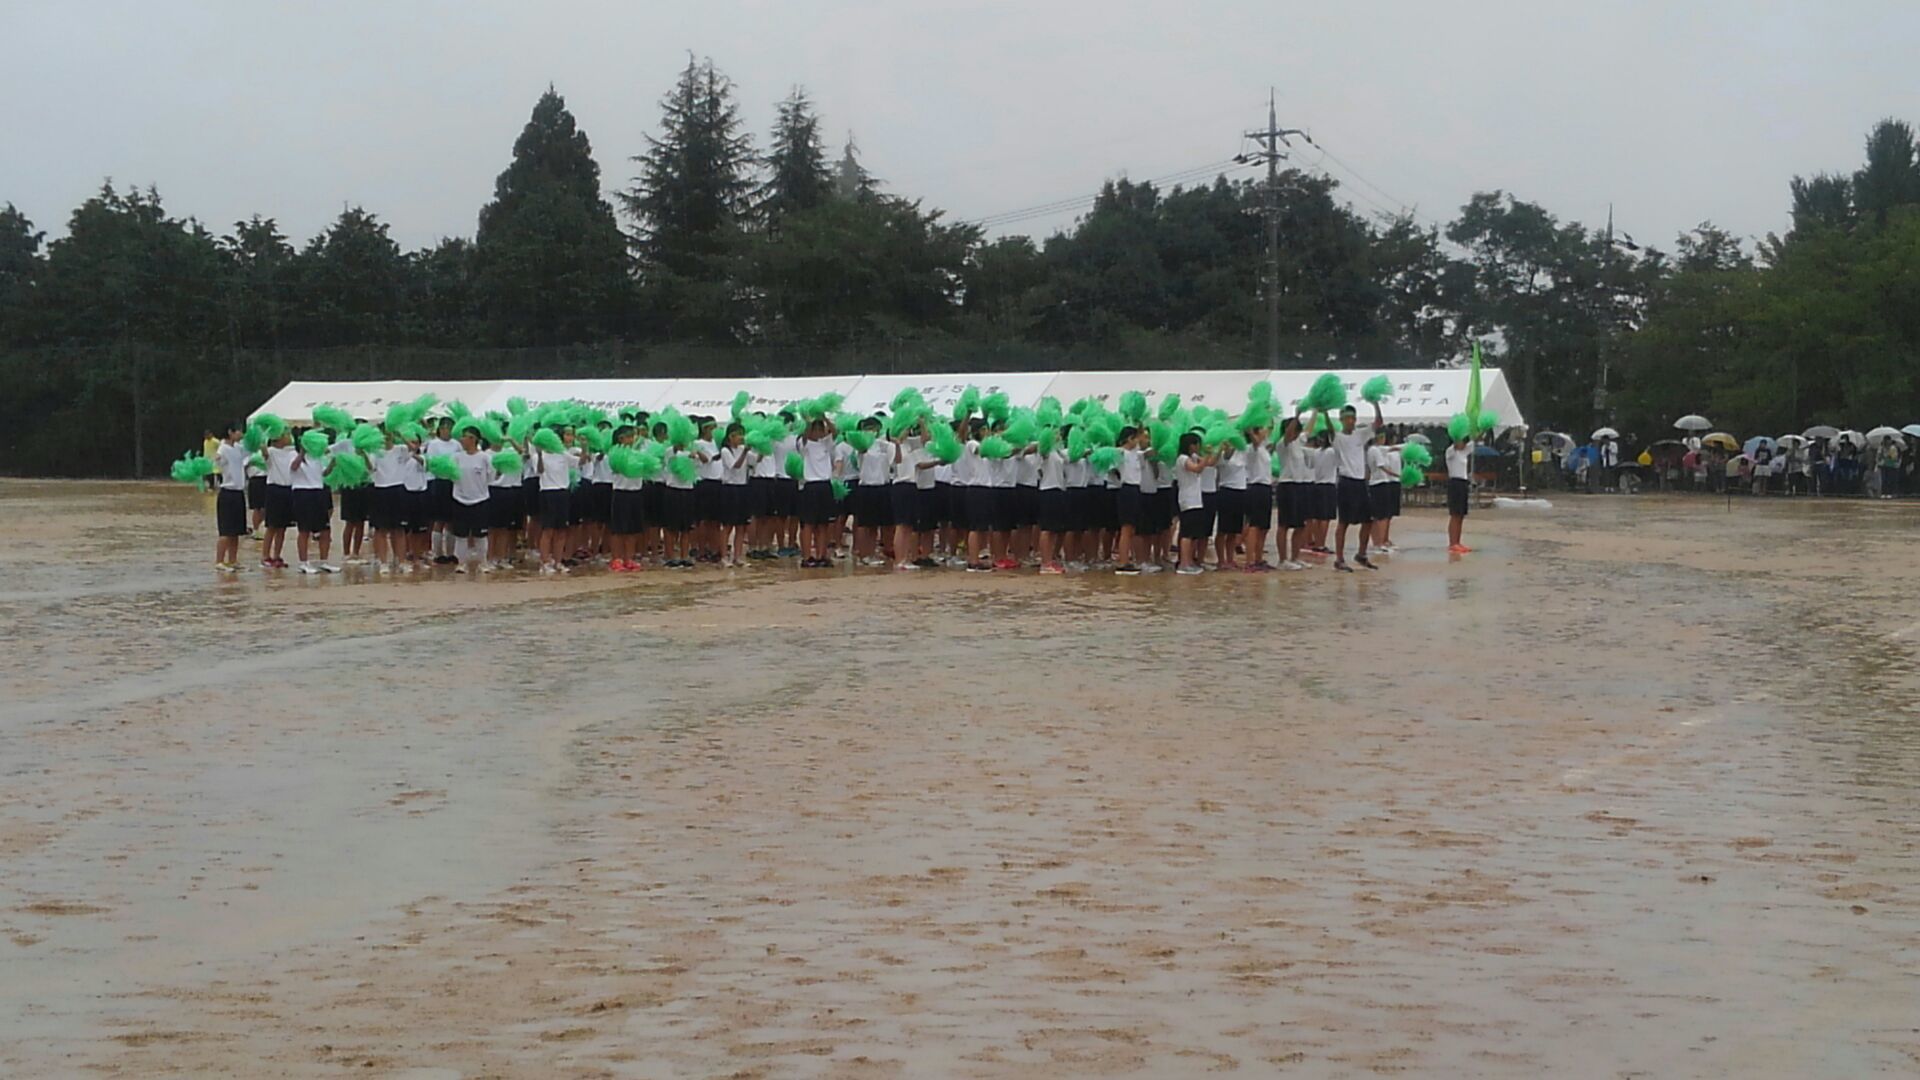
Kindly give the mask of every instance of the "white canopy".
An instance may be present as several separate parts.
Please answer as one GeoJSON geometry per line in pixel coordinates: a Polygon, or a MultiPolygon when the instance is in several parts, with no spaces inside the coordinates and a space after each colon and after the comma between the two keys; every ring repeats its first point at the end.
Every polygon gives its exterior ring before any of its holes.
{"type": "MultiPolygon", "coordinates": [[[[968,385],[978,386],[983,394],[1004,391],[1016,406],[1032,406],[1043,396],[1053,396],[1066,405],[1089,395],[1112,407],[1121,393],[1133,389],[1146,393],[1152,407],[1161,395],[1179,392],[1184,402],[1239,412],[1253,383],[1269,378],[1283,410],[1303,395],[1322,371],[1246,369],[998,373],[744,378],[433,381],[291,382],[255,411],[272,412],[297,425],[309,421],[315,404],[335,403],[357,416],[377,421],[389,404],[432,393],[444,400],[460,400],[478,412],[504,410],[507,399],[518,395],[535,404],[551,400],[575,399],[608,409],[631,405],[650,410],[673,406],[684,412],[726,416],[734,394],[745,388],[753,397],[752,410],[771,411],[790,402],[832,392],[846,394],[848,411],[869,412],[885,408],[904,386],[917,386],[935,409],[949,408],[968,385]]],[[[1377,373],[1393,377],[1396,390],[1380,405],[1386,422],[1438,427],[1466,405],[1468,369],[1416,369],[1392,371],[1336,370],[1357,402],[1358,387],[1377,373]]],[[[1525,422],[1501,370],[1482,369],[1483,407],[1495,414],[1501,431],[1525,422]]]]}

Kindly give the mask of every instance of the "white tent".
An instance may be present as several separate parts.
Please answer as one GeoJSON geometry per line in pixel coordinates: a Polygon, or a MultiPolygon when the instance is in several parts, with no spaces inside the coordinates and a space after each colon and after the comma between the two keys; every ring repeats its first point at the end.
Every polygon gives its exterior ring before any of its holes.
{"type": "Polygon", "coordinates": [[[919,389],[929,406],[938,413],[947,415],[968,386],[977,386],[982,396],[1003,391],[1015,407],[1033,407],[1057,378],[1055,373],[1040,373],[892,375],[872,375],[862,378],[854,390],[848,394],[846,406],[849,411],[870,413],[888,408],[893,398],[902,390],[911,386],[919,389]]]}
{"type": "Polygon", "coordinates": [[[500,383],[496,381],[444,381],[390,380],[337,382],[299,381],[289,383],[251,414],[272,413],[295,425],[304,425],[311,421],[313,407],[323,404],[332,404],[345,409],[356,418],[379,422],[390,404],[415,400],[423,394],[432,393],[443,401],[460,400],[470,405],[486,399],[500,383]]]}
{"type": "MultiPolygon", "coordinates": [[[[433,392],[443,401],[459,399],[476,411],[502,410],[510,396],[523,396],[531,403],[574,398],[609,410],[629,405],[651,410],[672,406],[684,412],[725,417],[735,393],[745,388],[752,396],[751,410],[772,411],[793,401],[835,391],[846,395],[848,411],[871,412],[886,407],[901,388],[917,385],[935,409],[948,409],[968,385],[978,386],[983,394],[1004,391],[1016,406],[1032,406],[1043,396],[1053,396],[1066,405],[1089,395],[1112,407],[1122,392],[1137,389],[1147,394],[1151,408],[1164,393],[1179,393],[1185,403],[1239,411],[1253,383],[1270,378],[1283,412],[1324,372],[1312,370],[1162,370],[1152,371],[1043,372],[918,375],[827,376],[798,378],[594,379],[560,380],[291,382],[255,412],[272,412],[297,425],[309,421],[315,404],[333,403],[360,417],[378,420],[389,404],[433,392]]],[[[1470,371],[1463,369],[1414,369],[1383,372],[1394,378],[1395,390],[1381,405],[1388,423],[1438,427],[1464,408],[1470,371]]],[[[1501,431],[1524,422],[1501,370],[1483,368],[1483,407],[1495,414],[1501,431]]],[[[1349,387],[1349,397],[1357,401],[1359,387],[1378,370],[1335,371],[1349,387]]]]}

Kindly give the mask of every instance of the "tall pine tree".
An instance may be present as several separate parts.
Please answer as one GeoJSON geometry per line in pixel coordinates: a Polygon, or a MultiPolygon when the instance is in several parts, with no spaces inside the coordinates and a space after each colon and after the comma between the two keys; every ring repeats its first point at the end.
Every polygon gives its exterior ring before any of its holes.
{"type": "Polygon", "coordinates": [[[473,253],[474,293],[495,338],[512,344],[549,345],[588,340],[617,331],[631,285],[624,237],[600,188],[600,175],[587,134],[579,129],[563,98],[550,86],[538,101],[514,146],[512,162],[497,178],[493,200],[481,208],[473,253]]]}
{"type": "Polygon", "coordinates": [[[771,135],[771,148],[765,159],[766,177],[755,193],[755,206],[763,224],[771,231],[777,231],[780,220],[788,215],[818,206],[833,195],[834,181],[828,166],[819,132],[820,120],[803,88],[797,87],[777,106],[776,118],[771,135]]]}
{"type": "Polygon", "coordinates": [[[669,336],[714,341],[735,340],[741,331],[741,301],[732,284],[733,268],[751,201],[753,152],[741,122],[730,81],[708,60],[690,59],[675,86],[662,101],[661,135],[648,137],[649,151],[637,158],[642,175],[620,198],[637,225],[633,243],[649,308],[669,336]]]}
{"type": "Polygon", "coordinates": [[[877,182],[859,161],[856,143],[850,132],[842,154],[834,169],[833,176],[834,193],[840,198],[852,200],[863,200],[872,198],[877,192],[877,182]]]}

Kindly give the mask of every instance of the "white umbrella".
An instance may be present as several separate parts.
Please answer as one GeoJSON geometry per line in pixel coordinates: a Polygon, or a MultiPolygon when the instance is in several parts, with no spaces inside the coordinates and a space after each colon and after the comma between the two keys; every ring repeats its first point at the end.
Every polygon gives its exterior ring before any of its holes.
{"type": "Polygon", "coordinates": [[[1614,429],[1610,427],[1602,427],[1592,432],[1591,439],[1596,441],[1604,438],[1611,439],[1615,439],[1619,438],[1619,433],[1614,429]]]}
{"type": "Polygon", "coordinates": [[[1547,431],[1538,433],[1534,437],[1535,444],[1544,448],[1554,448],[1564,451],[1572,449],[1576,443],[1572,437],[1563,433],[1547,431]]]}
{"type": "Polygon", "coordinates": [[[1871,443],[1877,444],[1890,439],[1903,442],[1905,437],[1901,431],[1888,426],[1879,426],[1869,431],[1866,435],[1866,439],[1871,443]]]}
{"type": "Polygon", "coordinates": [[[1809,440],[1818,439],[1832,439],[1837,437],[1840,433],[1839,429],[1829,425],[1815,425],[1802,432],[1803,436],[1809,440]]]}
{"type": "Polygon", "coordinates": [[[1431,446],[1431,442],[1428,436],[1420,433],[1413,433],[1406,436],[1406,442],[1411,443],[1417,443],[1423,446],[1431,446]]]}
{"type": "Polygon", "coordinates": [[[1914,424],[1910,424],[1900,430],[1905,434],[1916,437],[1920,437],[1920,422],[1914,424]]]}
{"type": "Polygon", "coordinates": [[[1791,434],[1787,434],[1778,438],[1777,443],[1778,447],[1786,449],[1794,449],[1806,444],[1808,440],[1803,436],[1791,434]]]}
{"type": "Polygon", "coordinates": [[[1714,425],[1706,418],[1697,414],[1690,414],[1677,419],[1673,425],[1677,430],[1690,431],[1703,431],[1710,430],[1714,425]]]}
{"type": "Polygon", "coordinates": [[[1861,433],[1849,429],[1838,432],[1833,436],[1834,440],[1848,442],[1857,448],[1866,445],[1866,439],[1861,433]]]}

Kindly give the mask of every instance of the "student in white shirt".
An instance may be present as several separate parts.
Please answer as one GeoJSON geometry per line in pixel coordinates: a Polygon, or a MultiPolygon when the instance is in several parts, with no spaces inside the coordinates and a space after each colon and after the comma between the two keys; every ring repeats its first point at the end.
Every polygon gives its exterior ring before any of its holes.
{"type": "Polygon", "coordinates": [[[433,512],[428,487],[429,475],[425,465],[424,442],[418,431],[408,430],[404,440],[411,453],[401,461],[405,507],[405,540],[407,568],[410,572],[417,565],[423,568],[430,563],[430,529],[433,512]]]}
{"type": "Polygon", "coordinates": [[[1117,444],[1121,452],[1118,470],[1119,486],[1116,498],[1118,533],[1114,558],[1124,560],[1115,570],[1115,574],[1132,576],[1142,573],[1146,566],[1158,566],[1149,561],[1147,546],[1141,535],[1142,529],[1151,529],[1142,488],[1144,480],[1144,450],[1141,444],[1147,434],[1138,428],[1126,427],[1120,431],[1117,444]]]}
{"type": "Polygon", "coordinates": [[[1202,574],[1206,544],[1212,528],[1212,515],[1205,507],[1204,473],[1218,464],[1220,453],[1202,453],[1202,436],[1194,431],[1180,436],[1179,453],[1175,463],[1175,478],[1180,516],[1178,574],[1188,576],[1202,574]]]}
{"type": "MultiPolygon", "coordinates": [[[[452,536],[449,530],[453,510],[452,481],[436,478],[429,478],[428,491],[432,533],[431,539],[434,562],[438,564],[450,564],[455,561],[452,556],[452,536]]],[[[434,435],[425,443],[425,457],[451,455],[459,450],[459,443],[452,438],[453,422],[450,417],[440,419],[435,426],[434,435]]]]}
{"type": "Polygon", "coordinates": [[[922,493],[922,477],[930,498],[935,462],[924,448],[925,437],[918,433],[906,433],[895,443],[888,492],[894,528],[895,569],[903,571],[919,570],[931,562],[928,535],[922,526],[927,514],[922,493]]]}
{"type": "Polygon", "coordinates": [[[702,416],[699,420],[698,437],[692,445],[691,452],[696,464],[694,507],[695,524],[693,545],[695,561],[718,563],[721,558],[723,468],[715,435],[716,420],[702,416]]]}
{"type": "MultiPolygon", "coordinates": [[[[1272,454],[1267,442],[1270,432],[1267,427],[1247,429],[1244,433],[1248,441],[1244,464],[1246,476],[1245,519],[1243,536],[1250,569],[1256,571],[1270,571],[1274,567],[1265,560],[1266,541],[1274,519],[1273,480],[1271,473],[1272,454]]],[[[1281,559],[1286,557],[1284,545],[1281,549],[1281,559]]]]}
{"type": "Polygon", "coordinates": [[[1349,526],[1360,526],[1356,564],[1369,569],[1376,569],[1368,557],[1372,517],[1372,508],[1367,482],[1366,450],[1378,429],[1385,425],[1377,402],[1373,403],[1374,419],[1373,424],[1358,424],[1356,407],[1348,405],[1341,409],[1339,425],[1331,437],[1337,468],[1338,522],[1336,534],[1334,570],[1352,572],[1345,559],[1345,547],[1349,526]]]}
{"type": "Polygon", "coordinates": [[[481,450],[478,432],[470,427],[460,433],[459,448],[452,456],[459,472],[452,482],[453,507],[449,528],[453,537],[452,550],[456,573],[466,574],[470,562],[480,562],[482,572],[493,572],[493,567],[482,559],[488,526],[490,487],[492,468],[488,455],[481,450]]]}
{"type": "Polygon", "coordinates": [[[1316,438],[1310,457],[1311,473],[1314,489],[1310,538],[1310,550],[1319,555],[1333,554],[1326,543],[1330,524],[1337,515],[1337,466],[1335,454],[1330,444],[1330,432],[1324,432],[1316,438]]]}
{"type": "Polygon", "coordinates": [[[1379,554],[1391,554],[1390,530],[1393,519],[1398,516],[1401,490],[1401,470],[1400,447],[1389,443],[1390,433],[1383,430],[1368,451],[1369,492],[1373,508],[1372,547],[1379,554]]]}
{"type": "Polygon", "coordinates": [[[1471,491],[1471,466],[1475,444],[1467,437],[1452,442],[1445,451],[1449,521],[1448,529],[1449,553],[1457,555],[1469,553],[1473,550],[1464,544],[1462,538],[1464,523],[1470,509],[1471,491]]]}
{"type": "Polygon", "coordinates": [[[283,556],[286,531],[294,522],[291,469],[296,453],[292,446],[290,432],[283,430],[279,435],[271,439],[261,452],[266,468],[266,496],[264,517],[266,534],[263,546],[262,566],[266,568],[286,568],[283,556]]]}
{"type": "Polygon", "coordinates": [[[632,425],[622,425],[613,432],[613,446],[607,455],[611,474],[608,523],[610,558],[610,572],[623,573],[642,570],[638,549],[641,537],[646,528],[645,501],[645,480],[637,471],[630,474],[612,468],[612,459],[617,452],[625,459],[626,452],[634,447],[638,432],[632,425]]]}
{"type": "Polygon", "coordinates": [[[893,541],[887,534],[894,524],[892,497],[890,489],[897,445],[884,437],[878,418],[868,417],[860,421],[859,429],[872,435],[870,446],[859,454],[856,486],[851,490],[848,502],[853,504],[854,528],[854,556],[863,566],[886,566],[888,561],[877,550],[893,541]]]}
{"type": "Polygon", "coordinates": [[[216,508],[217,539],[215,568],[222,573],[237,573],[240,569],[238,562],[239,538],[248,533],[246,489],[249,453],[243,446],[244,428],[235,421],[226,426],[226,436],[217,444],[214,457],[217,483],[216,508]]]}
{"type": "Polygon", "coordinates": [[[535,434],[529,448],[539,476],[540,502],[538,515],[540,523],[541,574],[553,574],[571,570],[564,563],[571,524],[571,482],[577,459],[566,445],[565,438],[556,436],[550,431],[535,434]]]}
{"type": "MultiPolygon", "coordinates": [[[[373,559],[378,572],[399,572],[408,542],[407,533],[410,497],[405,484],[415,451],[390,431],[386,433],[387,449],[372,456],[373,494],[371,508],[371,522],[373,526],[373,559]]],[[[411,571],[411,562],[405,567],[411,571]]]]}
{"type": "Polygon", "coordinates": [[[504,472],[494,463],[498,455],[510,451],[519,456],[522,450],[509,440],[504,446],[486,446],[492,471],[488,503],[489,507],[488,559],[496,570],[511,570],[516,556],[518,535],[525,518],[525,503],[523,487],[524,459],[521,467],[504,472]]]}
{"type": "Polygon", "coordinates": [[[1066,573],[1062,561],[1073,527],[1071,500],[1072,495],[1067,486],[1068,463],[1063,432],[1048,452],[1042,454],[1036,449],[1033,456],[1037,465],[1036,500],[1035,514],[1042,574],[1056,575],[1066,573]]]}
{"type": "Polygon", "coordinates": [[[830,557],[831,539],[828,534],[830,526],[838,516],[832,489],[835,465],[834,449],[836,445],[833,424],[823,416],[810,419],[798,443],[803,465],[802,485],[799,492],[800,547],[803,553],[801,568],[830,568],[833,564],[830,557]]]}
{"type": "Polygon", "coordinates": [[[723,442],[718,448],[716,464],[720,465],[721,499],[718,513],[719,541],[723,565],[737,567],[746,566],[751,519],[750,471],[758,464],[758,455],[745,445],[745,426],[739,423],[731,423],[726,430],[723,442]]]}
{"type": "Polygon", "coordinates": [[[328,561],[332,539],[331,520],[333,512],[332,498],[323,480],[331,464],[324,455],[309,455],[303,440],[296,442],[295,456],[290,464],[291,484],[299,571],[304,574],[335,573],[339,568],[328,561]],[[319,564],[309,561],[310,545],[317,541],[319,564]]]}
{"type": "MultiPolygon", "coordinates": [[[[1218,450],[1214,474],[1216,479],[1214,532],[1216,553],[1216,568],[1220,570],[1243,570],[1238,560],[1238,549],[1243,540],[1246,527],[1246,512],[1248,477],[1248,449],[1236,450],[1224,443],[1218,450]]],[[[1249,551],[1249,563],[1257,557],[1259,552],[1249,551]]]]}

